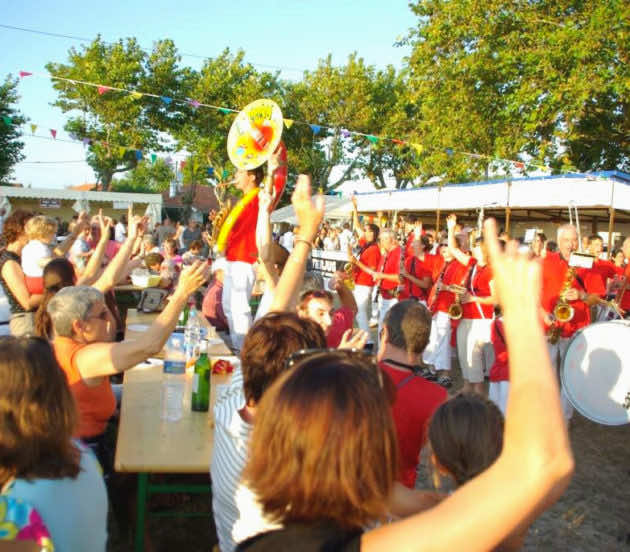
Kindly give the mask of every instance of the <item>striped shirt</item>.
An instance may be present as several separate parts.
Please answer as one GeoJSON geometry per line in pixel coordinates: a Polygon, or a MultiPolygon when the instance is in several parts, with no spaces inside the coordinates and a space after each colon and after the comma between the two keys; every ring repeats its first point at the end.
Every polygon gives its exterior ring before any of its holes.
{"type": "Polygon", "coordinates": [[[215,524],[221,552],[232,552],[238,542],[256,534],[277,527],[266,522],[261,509],[254,496],[241,482],[241,475],[247,460],[249,440],[253,427],[242,419],[238,411],[246,405],[242,384],[242,371],[236,367],[230,384],[219,391],[214,411],[215,415],[214,446],[210,469],[212,484],[212,502],[215,524]],[[238,536],[233,532],[238,522],[238,536]]]}

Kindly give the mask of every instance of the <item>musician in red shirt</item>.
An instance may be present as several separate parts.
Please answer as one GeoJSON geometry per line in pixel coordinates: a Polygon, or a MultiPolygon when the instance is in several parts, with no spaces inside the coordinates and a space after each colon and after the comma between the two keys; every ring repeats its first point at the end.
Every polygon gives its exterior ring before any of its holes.
{"type": "MultiPolygon", "coordinates": [[[[227,261],[222,298],[222,306],[229,325],[231,342],[234,348],[240,351],[245,336],[252,324],[251,308],[249,304],[255,279],[254,264],[258,257],[255,234],[259,208],[259,201],[257,195],[245,207],[231,229],[225,246],[225,257],[227,261]]],[[[276,197],[279,198],[285,186],[287,170],[286,165],[286,150],[282,144],[268,161],[268,173],[271,177],[276,197]]],[[[265,175],[262,166],[252,170],[238,169],[235,174],[234,186],[245,194],[260,186],[265,175]]]]}
{"type": "MultiPolygon", "coordinates": [[[[439,274],[429,296],[429,307],[433,314],[430,340],[423,356],[425,362],[434,366],[435,370],[439,372],[437,382],[447,388],[453,383],[450,376],[451,362],[450,338],[451,334],[451,319],[448,313],[451,306],[455,301],[455,295],[453,286],[463,286],[467,280],[472,266],[462,264],[454,258],[449,247],[441,247],[440,251],[444,259],[444,265],[439,274]]],[[[468,250],[465,236],[460,234],[455,237],[459,249],[463,251],[468,250]]],[[[454,232],[455,224],[455,219],[447,219],[450,232],[454,232]]]]}
{"type": "Polygon", "coordinates": [[[409,233],[406,238],[405,249],[405,258],[410,258],[414,254],[413,245],[414,241],[422,239],[420,238],[425,235],[421,219],[418,217],[413,220],[413,229],[409,233]]]}
{"type": "MultiPolygon", "coordinates": [[[[467,289],[460,297],[462,308],[462,315],[457,328],[456,341],[459,362],[464,382],[463,392],[474,392],[485,396],[484,377],[485,368],[484,349],[485,345],[490,343],[491,325],[494,315],[494,288],[492,280],[492,272],[487,262],[486,252],[483,246],[483,238],[478,238],[472,250],[472,255],[460,249],[457,245],[454,232],[454,225],[449,225],[448,246],[451,254],[462,265],[469,267],[469,273],[463,285],[467,289]]],[[[446,223],[456,220],[455,215],[450,215],[446,223]]]]}
{"type": "Polygon", "coordinates": [[[438,256],[429,253],[430,247],[430,242],[427,236],[422,236],[412,242],[411,255],[406,256],[404,264],[404,269],[400,274],[404,282],[404,290],[401,298],[412,298],[421,302],[426,306],[427,297],[433,281],[432,278],[435,264],[438,256]]]}
{"type": "Polygon", "coordinates": [[[398,294],[400,282],[400,268],[402,251],[395,238],[394,231],[387,229],[383,229],[380,233],[379,241],[382,253],[381,260],[378,271],[374,273],[374,281],[379,287],[379,291],[381,298],[378,321],[378,335],[380,335],[384,318],[386,314],[392,306],[398,302],[398,294]]]}
{"type": "Polygon", "coordinates": [[[359,250],[356,256],[349,250],[349,260],[355,266],[354,279],[355,284],[354,295],[357,306],[357,323],[360,329],[369,332],[369,313],[371,306],[371,299],[374,282],[373,275],[378,268],[381,260],[381,255],[378,243],[380,229],[377,225],[368,222],[362,230],[359,220],[355,197],[353,197],[353,220],[354,228],[359,235],[359,250]]]}
{"type": "MultiPolygon", "coordinates": [[[[581,328],[590,323],[590,306],[598,302],[601,294],[605,292],[600,282],[593,275],[591,270],[582,268],[575,268],[571,277],[569,262],[572,253],[578,249],[578,236],[575,227],[569,224],[559,227],[557,236],[558,252],[548,253],[542,262],[542,283],[541,304],[543,319],[550,335],[556,332],[559,336],[557,340],[551,339],[548,345],[552,363],[558,370],[561,366],[571,337],[581,328]],[[573,310],[573,315],[569,321],[561,322],[554,319],[553,312],[562,296],[573,310]]],[[[574,411],[563,391],[562,401],[565,418],[569,419],[574,411]]]]}

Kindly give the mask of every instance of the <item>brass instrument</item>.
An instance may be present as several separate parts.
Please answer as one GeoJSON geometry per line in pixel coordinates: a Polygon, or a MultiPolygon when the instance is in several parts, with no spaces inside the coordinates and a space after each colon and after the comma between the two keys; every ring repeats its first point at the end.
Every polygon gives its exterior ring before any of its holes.
{"type": "Polygon", "coordinates": [[[218,236],[222,226],[231,209],[231,200],[223,201],[217,196],[219,203],[219,210],[210,216],[209,219],[212,225],[211,233],[209,237],[210,241],[210,247],[213,248],[217,242],[218,236]]]}
{"type": "Polygon", "coordinates": [[[349,262],[345,264],[343,270],[345,274],[344,283],[348,289],[353,290],[355,287],[354,276],[355,268],[353,264],[349,262]]]}
{"type": "Polygon", "coordinates": [[[548,339],[551,344],[555,344],[559,340],[561,332],[560,324],[568,322],[574,317],[574,308],[567,302],[566,297],[567,292],[571,289],[571,285],[575,277],[576,271],[575,267],[570,267],[567,271],[559,297],[553,310],[554,324],[549,328],[548,339]]]}
{"type": "Polygon", "coordinates": [[[458,320],[461,319],[463,312],[463,308],[461,302],[461,298],[464,293],[466,293],[466,287],[458,285],[452,285],[448,286],[448,290],[455,294],[455,301],[449,306],[448,313],[449,317],[454,320],[458,320]]]}

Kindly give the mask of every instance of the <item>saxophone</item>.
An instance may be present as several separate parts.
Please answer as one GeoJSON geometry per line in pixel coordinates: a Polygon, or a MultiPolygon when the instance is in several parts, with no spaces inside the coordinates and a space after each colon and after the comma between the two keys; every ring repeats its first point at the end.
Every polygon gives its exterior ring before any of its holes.
{"type": "Polygon", "coordinates": [[[566,299],[566,295],[569,290],[575,277],[576,271],[575,267],[570,267],[567,271],[559,296],[558,300],[555,305],[553,311],[554,322],[549,329],[548,335],[548,339],[551,344],[555,344],[559,340],[561,333],[561,329],[560,324],[568,322],[574,317],[574,308],[570,305],[566,299]]]}
{"type": "Polygon", "coordinates": [[[209,238],[211,248],[213,249],[217,241],[219,234],[224,222],[228,215],[232,207],[232,203],[230,199],[226,199],[227,190],[229,183],[215,187],[215,193],[219,206],[219,210],[209,215],[209,220],[212,225],[212,229],[209,238]]]}

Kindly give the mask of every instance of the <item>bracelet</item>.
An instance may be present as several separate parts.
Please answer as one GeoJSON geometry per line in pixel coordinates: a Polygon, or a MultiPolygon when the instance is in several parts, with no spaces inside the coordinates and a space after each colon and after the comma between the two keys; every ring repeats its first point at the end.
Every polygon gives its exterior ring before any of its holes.
{"type": "Polygon", "coordinates": [[[305,239],[301,238],[295,238],[294,240],[294,244],[300,243],[304,243],[305,244],[311,249],[313,246],[311,242],[305,239]]]}

